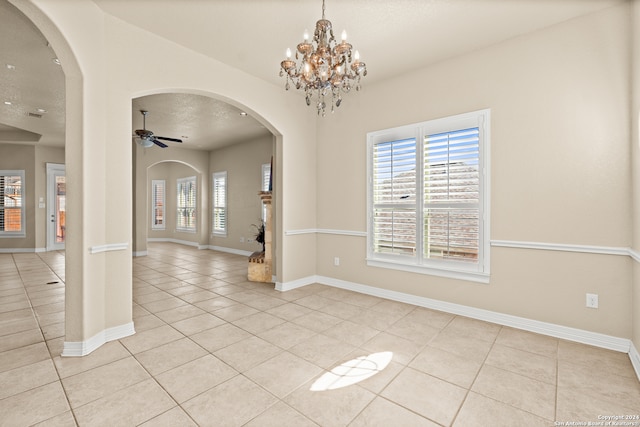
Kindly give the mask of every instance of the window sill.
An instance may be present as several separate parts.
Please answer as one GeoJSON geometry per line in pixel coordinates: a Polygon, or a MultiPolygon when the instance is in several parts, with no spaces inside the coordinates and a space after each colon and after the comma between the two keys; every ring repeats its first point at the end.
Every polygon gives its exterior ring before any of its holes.
{"type": "Polygon", "coordinates": [[[0,233],[0,238],[24,238],[26,237],[26,233],[0,233]]]}
{"type": "Polygon", "coordinates": [[[212,232],[211,235],[215,237],[227,237],[227,233],[225,232],[212,232]]]}
{"type": "Polygon", "coordinates": [[[489,273],[471,271],[467,271],[455,269],[436,268],[427,266],[422,266],[394,261],[371,258],[367,258],[367,266],[391,269],[409,272],[455,279],[464,280],[487,284],[489,283],[490,275],[489,273]]]}
{"type": "Polygon", "coordinates": [[[180,229],[176,229],[175,232],[184,233],[196,234],[197,231],[196,230],[180,229]]]}

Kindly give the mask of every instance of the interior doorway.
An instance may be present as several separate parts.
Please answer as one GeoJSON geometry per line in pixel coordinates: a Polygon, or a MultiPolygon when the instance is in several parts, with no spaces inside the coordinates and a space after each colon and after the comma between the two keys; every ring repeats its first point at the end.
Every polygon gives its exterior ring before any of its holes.
{"type": "Polygon", "coordinates": [[[65,164],[59,164],[47,163],[47,251],[58,250],[65,250],[66,221],[66,189],[65,164]]]}

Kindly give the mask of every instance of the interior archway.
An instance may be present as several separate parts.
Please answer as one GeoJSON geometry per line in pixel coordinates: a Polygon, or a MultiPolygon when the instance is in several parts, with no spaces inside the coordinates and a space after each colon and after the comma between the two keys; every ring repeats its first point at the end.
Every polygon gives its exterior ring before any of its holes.
{"type": "Polygon", "coordinates": [[[65,342],[82,341],[84,333],[81,314],[83,310],[82,267],[82,234],[80,230],[82,226],[82,200],[81,179],[83,163],[82,159],[82,122],[83,96],[82,73],[73,51],[63,35],[57,27],[43,11],[29,2],[21,0],[9,0],[12,4],[26,16],[42,33],[56,54],[64,73],[65,115],[64,162],[67,166],[66,194],[67,210],[66,220],[65,275],[65,342]]]}
{"type": "Polygon", "coordinates": [[[142,147],[138,138],[134,136],[133,153],[134,187],[133,216],[133,256],[147,255],[147,241],[168,241],[243,255],[248,255],[260,248],[260,244],[255,243],[254,227],[262,218],[262,204],[257,194],[263,189],[265,167],[270,175],[276,152],[277,139],[259,117],[254,117],[243,108],[211,95],[187,92],[156,93],[136,98],[132,100],[132,130],[144,129],[158,135],[181,139],[180,143],[163,140],[169,146],[165,148],[158,146],[142,147]],[[196,230],[191,234],[180,233],[175,226],[175,180],[189,173],[185,170],[178,174],[180,164],[190,168],[197,177],[198,217],[196,230]],[[212,174],[224,172],[228,178],[228,228],[223,233],[212,229],[212,174]],[[152,208],[154,181],[160,181],[166,192],[166,224],[152,226],[152,208]],[[148,112],[142,122],[140,111],[148,112]]]}

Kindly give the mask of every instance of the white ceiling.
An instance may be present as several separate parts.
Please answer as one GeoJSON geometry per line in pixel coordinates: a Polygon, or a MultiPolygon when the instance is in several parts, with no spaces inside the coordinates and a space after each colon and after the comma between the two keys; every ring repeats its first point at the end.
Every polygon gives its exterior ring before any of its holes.
{"type": "MultiPolygon", "coordinates": [[[[349,42],[358,50],[368,69],[368,76],[363,79],[363,88],[391,77],[408,72],[585,14],[620,3],[624,0],[326,0],[326,18],[332,21],[336,38],[346,28],[349,42]]],[[[279,76],[279,64],[287,47],[294,49],[306,28],[311,33],[322,12],[322,0],[93,0],[104,12],[196,51],[219,60],[281,87],[285,82],[279,76]]],[[[0,105],[0,141],[13,141],[19,130],[43,135],[38,144],[63,144],[64,121],[63,84],[60,69],[51,62],[53,53],[33,26],[4,0],[0,0],[0,66],[0,102],[12,97],[18,102],[11,106],[0,105]],[[37,107],[48,110],[40,120],[27,115],[37,107]],[[17,64],[16,70],[8,70],[4,62],[17,64]]],[[[162,94],[133,100],[133,130],[142,128],[140,109],[148,110],[147,125],[156,135],[180,138],[186,136],[183,148],[209,149],[214,145],[226,145],[241,139],[260,135],[267,131],[253,119],[240,117],[236,108],[216,100],[184,94],[162,94]]],[[[34,137],[24,132],[22,138],[34,137]]]]}

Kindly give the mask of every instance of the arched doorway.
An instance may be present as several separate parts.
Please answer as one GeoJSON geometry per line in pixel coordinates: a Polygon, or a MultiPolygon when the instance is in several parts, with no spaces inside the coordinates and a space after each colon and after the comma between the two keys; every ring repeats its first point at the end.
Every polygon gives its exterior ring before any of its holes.
{"type": "Polygon", "coordinates": [[[276,152],[276,138],[259,120],[239,107],[215,98],[211,95],[172,92],[147,95],[134,99],[132,103],[132,125],[134,130],[144,127],[156,135],[170,136],[183,142],[166,142],[167,147],[156,146],[143,147],[135,137],[133,150],[134,190],[134,239],[133,256],[146,255],[147,241],[169,241],[238,254],[248,255],[261,248],[255,241],[254,231],[262,216],[262,204],[257,194],[263,189],[265,169],[271,175],[271,164],[276,152]],[[175,221],[176,209],[174,197],[178,179],[187,178],[188,172],[176,173],[180,164],[190,166],[197,177],[197,226],[189,233],[180,232],[175,221]],[[164,224],[154,223],[154,199],[159,188],[167,199],[163,204],[166,217],[164,224]],[[216,195],[214,191],[215,176],[225,176],[224,207],[216,206],[216,195]],[[224,229],[215,229],[213,215],[218,209],[223,209],[226,215],[224,229]],[[140,111],[147,111],[146,120],[142,121],[140,111]]]}

